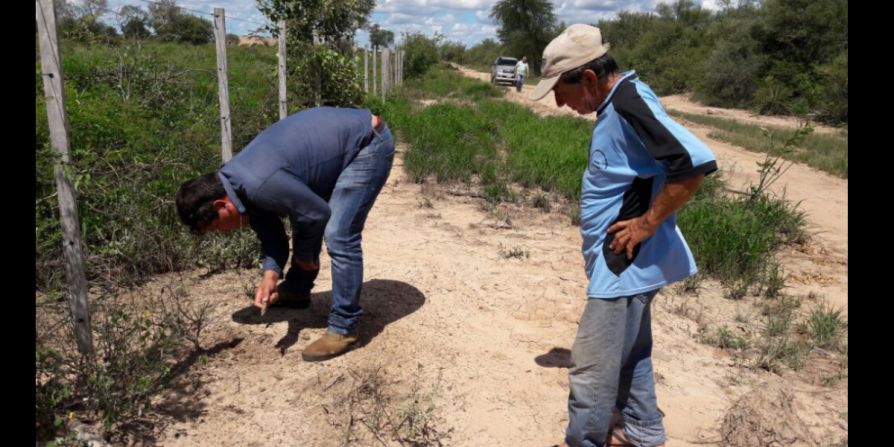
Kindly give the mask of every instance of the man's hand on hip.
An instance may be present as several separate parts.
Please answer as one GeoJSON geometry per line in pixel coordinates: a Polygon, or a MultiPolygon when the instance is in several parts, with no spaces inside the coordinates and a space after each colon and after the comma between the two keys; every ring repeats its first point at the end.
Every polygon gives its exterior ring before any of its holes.
{"type": "Polygon", "coordinates": [[[615,233],[614,238],[609,248],[616,254],[626,251],[628,260],[633,258],[633,252],[637,244],[651,236],[657,228],[657,225],[650,225],[647,221],[645,216],[641,216],[632,219],[618,222],[608,228],[607,233],[615,233]]]}

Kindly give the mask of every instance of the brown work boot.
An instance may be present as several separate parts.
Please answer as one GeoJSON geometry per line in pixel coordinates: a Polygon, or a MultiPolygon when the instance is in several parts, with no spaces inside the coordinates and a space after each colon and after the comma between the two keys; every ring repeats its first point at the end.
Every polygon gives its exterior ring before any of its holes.
{"type": "Polygon", "coordinates": [[[297,292],[291,291],[278,287],[277,290],[279,297],[277,301],[270,306],[273,307],[278,307],[296,309],[307,309],[310,305],[310,292],[297,292]]]}
{"type": "Polygon", "coordinates": [[[303,350],[302,355],[303,360],[308,361],[323,361],[337,356],[347,351],[352,343],[357,340],[356,334],[342,335],[327,331],[327,332],[303,350]]]}
{"type": "MultiPolygon", "coordinates": [[[[608,440],[605,445],[609,447],[635,447],[635,444],[629,441],[624,433],[623,428],[614,428],[609,435],[608,440]]],[[[666,443],[662,443],[651,447],[665,447],[666,443]]]]}

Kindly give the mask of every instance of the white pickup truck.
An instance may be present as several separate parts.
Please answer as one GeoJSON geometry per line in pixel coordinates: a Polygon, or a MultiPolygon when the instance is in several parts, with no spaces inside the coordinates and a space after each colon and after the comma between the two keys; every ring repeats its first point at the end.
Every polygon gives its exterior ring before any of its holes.
{"type": "Polygon", "coordinates": [[[515,83],[515,77],[514,70],[517,63],[518,59],[510,57],[501,57],[503,56],[497,58],[491,66],[491,83],[496,84],[504,83],[513,84],[515,83]]]}

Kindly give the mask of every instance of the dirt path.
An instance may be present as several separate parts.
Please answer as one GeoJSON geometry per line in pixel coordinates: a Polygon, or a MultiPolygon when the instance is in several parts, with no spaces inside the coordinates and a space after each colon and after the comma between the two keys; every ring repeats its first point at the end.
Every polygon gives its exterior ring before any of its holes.
{"type": "MultiPolygon", "coordinates": [[[[773,116],[759,115],[749,111],[740,109],[729,109],[705,106],[692,101],[688,95],[684,94],[663,96],[661,100],[666,109],[672,109],[691,114],[708,115],[740,121],[745,123],[786,128],[797,128],[803,124],[798,118],[785,116],[773,116]]],[[[815,132],[823,134],[832,134],[841,135],[843,130],[814,123],[813,127],[815,132]]]]}
{"type": "MultiPolygon", "coordinates": [[[[165,422],[155,430],[160,444],[168,446],[280,446],[399,445],[386,434],[372,434],[381,417],[400,414],[416,380],[425,384],[415,394],[421,404],[433,395],[440,434],[431,434],[446,446],[546,446],[561,441],[567,421],[567,361],[586,293],[579,230],[562,215],[509,206],[487,213],[478,199],[447,194],[408,181],[401,166],[406,147],[400,144],[394,169],[367,222],[363,243],[366,265],[359,347],[343,356],[323,363],[303,363],[299,352],[324,331],[330,296],[329,260],[325,256],[310,310],[272,309],[262,321],[244,293],[256,280],[257,272],[231,272],[210,277],[166,275],[148,287],[146,294],[173,281],[189,284],[190,301],[215,303],[213,319],[202,344],[210,350],[154,402],[165,422]],[[388,411],[377,411],[356,399],[372,390],[381,390],[388,411]],[[369,379],[371,371],[379,371],[380,382],[369,379]]],[[[800,428],[799,438],[779,445],[816,445],[815,439],[847,443],[847,379],[826,388],[794,374],[780,376],[756,369],[738,367],[728,354],[696,341],[700,323],[728,322],[735,328],[734,316],[759,317],[758,310],[750,302],[723,300],[718,285],[708,282],[698,297],[678,295],[671,287],[661,292],[654,308],[655,363],[659,402],[673,447],[716,445],[721,439],[722,418],[768,389],[785,388],[783,408],[774,394],[755,408],[767,418],[800,428]]],[[[730,164],[726,157],[740,152],[732,146],[723,152],[711,141],[723,165],[730,164]]],[[[846,181],[841,213],[847,214],[846,181]]]]}
{"type": "MultiPolygon", "coordinates": [[[[798,251],[785,252],[784,264],[794,281],[807,290],[824,295],[834,306],[847,308],[848,208],[848,181],[796,162],[771,189],[778,194],[784,194],[790,201],[798,203],[807,216],[808,228],[816,242],[798,251]]],[[[710,146],[716,156],[721,170],[733,189],[744,190],[759,179],[757,163],[763,160],[763,155],[708,137],[711,127],[685,121],[685,125],[710,146]]],[[[684,94],[660,98],[666,108],[690,113],[721,116],[756,124],[795,128],[800,124],[796,119],[788,117],[770,117],[756,116],[745,110],[709,108],[689,101],[684,94]]],[[[582,117],[566,107],[558,108],[551,94],[536,102],[531,101],[525,96],[534,89],[534,85],[524,85],[522,94],[507,86],[506,99],[526,106],[543,116],[559,114],[582,117]]],[[[464,75],[486,81],[490,80],[488,74],[456,66],[464,75]]],[[[817,130],[823,132],[838,132],[833,128],[817,126],[817,130]]],[[[597,118],[593,113],[581,118],[593,121],[597,118]]]]}

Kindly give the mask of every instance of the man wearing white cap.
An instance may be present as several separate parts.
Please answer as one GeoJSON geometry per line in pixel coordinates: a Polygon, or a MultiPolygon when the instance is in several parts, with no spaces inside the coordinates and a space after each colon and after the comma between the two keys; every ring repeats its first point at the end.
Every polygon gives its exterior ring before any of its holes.
{"type": "Polygon", "coordinates": [[[543,51],[542,79],[528,98],[538,100],[552,91],[558,106],[566,105],[580,114],[598,113],[591,140],[588,166],[583,175],[581,202],[581,230],[586,272],[589,278],[588,299],[571,352],[569,408],[569,421],[564,442],[572,447],[614,445],[663,446],[667,438],[656,399],[651,358],[652,341],[650,304],[660,288],[698,272],[692,255],[676,223],[676,212],[694,192],[703,178],[717,169],[715,157],[708,147],[690,132],[669,117],[651,88],[637,77],[633,70],[621,74],[598,28],[575,23],[558,36],[543,51]],[[612,414],[616,408],[623,417],[623,430],[612,430],[612,414]]]}

